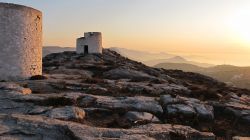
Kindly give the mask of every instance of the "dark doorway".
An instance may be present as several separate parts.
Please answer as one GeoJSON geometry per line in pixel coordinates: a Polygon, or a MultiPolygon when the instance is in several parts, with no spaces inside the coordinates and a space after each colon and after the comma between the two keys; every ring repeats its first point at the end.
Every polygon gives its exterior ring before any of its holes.
{"type": "Polygon", "coordinates": [[[89,53],[88,46],[89,45],[84,45],[84,54],[88,54],[89,53]]]}

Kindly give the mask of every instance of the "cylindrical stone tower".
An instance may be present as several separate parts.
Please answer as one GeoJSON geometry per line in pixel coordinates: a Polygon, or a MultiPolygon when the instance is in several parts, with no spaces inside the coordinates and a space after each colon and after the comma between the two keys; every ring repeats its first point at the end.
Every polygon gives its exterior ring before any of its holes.
{"type": "Polygon", "coordinates": [[[20,5],[4,3],[0,3],[0,80],[17,80],[26,79],[32,76],[37,75],[42,75],[42,13],[35,9],[28,7],[20,5]]]}
{"type": "Polygon", "coordinates": [[[76,51],[78,54],[85,53],[85,54],[89,53],[92,54],[90,53],[101,54],[102,52],[102,33],[100,32],[85,32],[83,37],[77,39],[76,51]]]}

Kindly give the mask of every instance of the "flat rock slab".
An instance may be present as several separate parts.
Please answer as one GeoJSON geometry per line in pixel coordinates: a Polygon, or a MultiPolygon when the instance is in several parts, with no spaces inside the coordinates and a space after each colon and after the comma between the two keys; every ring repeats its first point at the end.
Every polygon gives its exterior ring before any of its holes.
{"type": "Polygon", "coordinates": [[[135,97],[115,97],[97,96],[93,96],[97,98],[96,103],[97,106],[101,108],[105,108],[122,112],[132,111],[147,112],[151,113],[157,116],[157,115],[161,115],[163,112],[163,110],[161,106],[156,100],[155,98],[139,96],[135,97]]]}
{"type": "Polygon", "coordinates": [[[122,68],[113,69],[109,71],[104,73],[103,76],[108,79],[130,79],[134,81],[140,81],[153,80],[157,78],[152,76],[151,76],[143,72],[138,71],[126,68],[124,68],[120,67],[122,68]]]}
{"type": "Polygon", "coordinates": [[[0,88],[1,90],[5,90],[10,91],[14,93],[23,95],[27,95],[32,93],[32,90],[30,88],[26,88],[16,83],[10,82],[1,82],[0,84],[0,88]]]}
{"type": "Polygon", "coordinates": [[[127,129],[98,128],[71,122],[57,120],[39,116],[32,116],[15,114],[9,115],[0,114],[0,132],[1,138],[18,139],[53,139],[76,140],[97,139],[102,140],[127,139],[138,139],[140,138],[161,140],[170,139],[177,137],[193,139],[200,139],[215,140],[215,136],[211,133],[200,132],[190,127],[178,125],[173,125],[165,124],[145,125],[126,130],[127,129]]]}

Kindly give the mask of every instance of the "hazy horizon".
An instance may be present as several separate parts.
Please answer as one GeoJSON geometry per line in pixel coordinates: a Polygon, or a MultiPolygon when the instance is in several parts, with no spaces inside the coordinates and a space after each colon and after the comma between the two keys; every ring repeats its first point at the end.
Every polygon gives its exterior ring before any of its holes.
{"type": "Polygon", "coordinates": [[[150,52],[164,52],[178,55],[193,56],[194,60],[207,63],[218,64],[230,64],[240,66],[250,66],[250,8],[250,1],[246,0],[174,0],[125,0],[121,1],[113,0],[76,0],[72,1],[64,0],[56,0],[52,2],[48,0],[39,1],[7,0],[0,0],[0,2],[6,2],[20,4],[32,7],[43,11],[44,27],[44,46],[75,47],[75,41],[77,37],[83,36],[83,32],[92,31],[99,31],[103,33],[104,48],[117,47],[150,52]]]}

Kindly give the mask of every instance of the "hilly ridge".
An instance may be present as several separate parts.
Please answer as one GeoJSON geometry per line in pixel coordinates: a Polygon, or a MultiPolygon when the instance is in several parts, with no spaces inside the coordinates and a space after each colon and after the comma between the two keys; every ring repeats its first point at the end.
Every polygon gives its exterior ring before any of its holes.
{"type": "MultiPolygon", "coordinates": [[[[114,47],[110,49],[114,51],[115,51],[131,59],[139,61],[151,66],[162,68],[171,69],[181,70],[189,72],[195,72],[203,74],[209,76],[226,83],[232,85],[243,88],[249,88],[250,86],[250,72],[249,67],[240,67],[229,65],[219,65],[217,66],[209,64],[190,61],[180,56],[176,56],[171,54],[163,53],[149,53],[145,51],[139,51],[121,48],[115,47],[114,47]],[[162,59],[157,59],[157,58],[161,58],[162,59]],[[167,58],[168,59],[163,59],[163,58],[167,58]]],[[[61,52],[66,51],[74,51],[75,49],[76,48],[66,47],[50,46],[47,46],[43,47],[43,56],[46,56],[48,54],[61,52]]]]}
{"type": "Polygon", "coordinates": [[[76,49],[72,47],[67,47],[53,46],[44,46],[42,50],[43,57],[47,56],[49,54],[53,53],[57,53],[67,51],[73,51],[76,49]]]}
{"type": "Polygon", "coordinates": [[[241,67],[230,65],[215,65],[204,63],[199,62],[191,61],[181,56],[171,55],[164,56],[158,55],[158,57],[155,57],[157,56],[150,54],[152,55],[151,60],[147,60],[150,53],[141,51],[138,51],[120,48],[114,48],[116,49],[110,48],[112,49],[131,59],[139,61],[149,66],[153,66],[159,68],[172,69],[181,70],[189,72],[194,72],[206,75],[214,78],[218,80],[237,87],[250,89],[250,67],[241,67]],[[140,59],[136,58],[133,58],[138,55],[140,59]]]}
{"type": "Polygon", "coordinates": [[[202,63],[193,61],[190,61],[185,58],[181,56],[171,54],[162,52],[160,53],[152,53],[145,51],[141,51],[128,49],[116,47],[115,47],[110,48],[110,49],[119,53],[124,56],[129,58],[133,60],[142,62],[145,64],[149,66],[153,66],[160,63],[185,63],[195,65],[202,67],[209,67],[214,66],[214,65],[206,63],[202,63]]]}
{"type": "Polygon", "coordinates": [[[205,68],[204,67],[200,67],[196,65],[184,63],[160,63],[154,66],[154,67],[158,68],[162,68],[176,70],[182,70],[188,72],[197,72],[205,70],[205,68]]]}
{"type": "Polygon", "coordinates": [[[205,68],[194,65],[183,63],[162,63],[155,65],[155,67],[160,68],[170,69],[181,70],[189,72],[194,72],[203,74],[214,78],[220,81],[228,83],[228,84],[236,86],[242,88],[250,88],[250,67],[240,67],[229,65],[219,65],[212,67],[205,68]]]}

